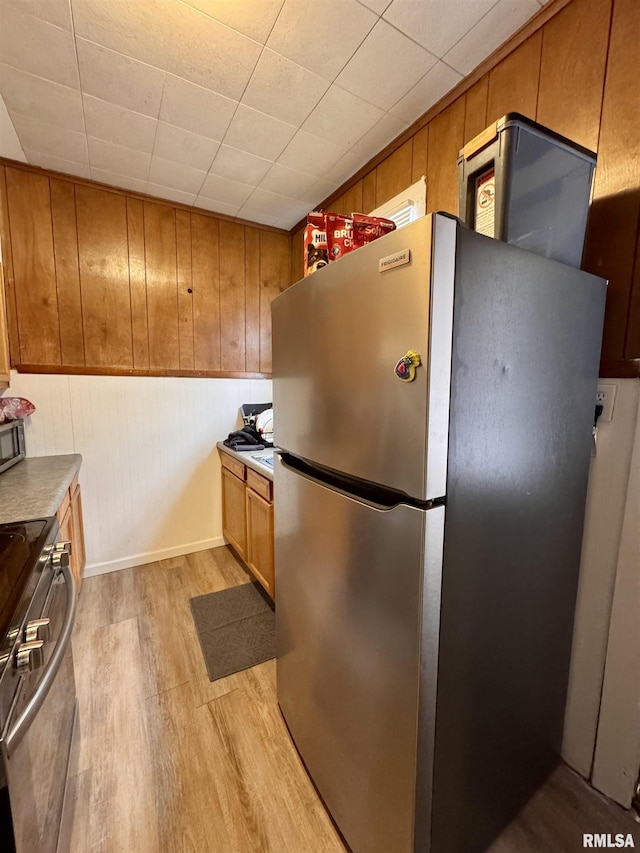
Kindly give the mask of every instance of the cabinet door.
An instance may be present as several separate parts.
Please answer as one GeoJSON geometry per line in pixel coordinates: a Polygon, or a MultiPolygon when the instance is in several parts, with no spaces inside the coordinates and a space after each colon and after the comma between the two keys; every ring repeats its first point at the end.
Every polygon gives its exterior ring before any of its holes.
{"type": "Polygon", "coordinates": [[[86,557],[83,524],[83,517],[81,495],[81,490],[79,485],[77,485],[71,498],[72,544],[72,552],[71,563],[75,578],[78,592],[81,586],[86,562],[86,557]]]}
{"type": "Polygon", "coordinates": [[[223,534],[241,557],[244,559],[246,555],[246,531],[245,508],[245,486],[243,481],[230,472],[227,468],[222,467],[222,499],[223,521],[223,534]]]}
{"type": "MultiPolygon", "coordinates": [[[[77,576],[75,568],[75,554],[74,543],[72,509],[68,501],[64,501],[57,513],[59,525],[59,530],[58,541],[67,542],[71,542],[70,566],[77,586],[77,576]]],[[[66,495],[68,498],[68,491],[66,495]]]]}
{"type": "Polygon", "coordinates": [[[247,537],[247,563],[250,569],[272,598],[275,598],[274,560],[273,551],[274,547],[273,524],[273,505],[265,500],[251,489],[247,487],[246,492],[247,537]]]}

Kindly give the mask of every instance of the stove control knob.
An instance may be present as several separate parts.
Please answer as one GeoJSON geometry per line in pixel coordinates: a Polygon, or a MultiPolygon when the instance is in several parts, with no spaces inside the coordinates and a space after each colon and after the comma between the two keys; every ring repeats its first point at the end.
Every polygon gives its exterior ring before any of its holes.
{"type": "Polygon", "coordinates": [[[42,667],[44,660],[44,654],[43,649],[44,643],[41,639],[36,641],[24,643],[18,648],[15,659],[16,663],[16,668],[19,674],[26,674],[42,667]]]}
{"type": "Polygon", "coordinates": [[[52,561],[54,568],[69,567],[70,563],[71,543],[68,541],[55,543],[52,557],[52,561]]]}
{"type": "Polygon", "coordinates": [[[50,638],[50,618],[42,618],[40,619],[35,619],[28,622],[25,629],[25,641],[28,643],[40,640],[47,642],[50,638]]]}

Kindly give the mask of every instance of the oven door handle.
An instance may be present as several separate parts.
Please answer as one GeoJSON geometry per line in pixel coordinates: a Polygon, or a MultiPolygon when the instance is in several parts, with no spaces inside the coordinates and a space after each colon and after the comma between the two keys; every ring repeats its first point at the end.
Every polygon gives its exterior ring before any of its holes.
{"type": "Polygon", "coordinates": [[[4,747],[9,758],[18,745],[43,704],[60,667],[70,642],[75,619],[76,605],[76,591],[74,579],[69,566],[62,566],[60,571],[64,578],[67,589],[67,605],[62,629],[52,656],[33,695],[7,733],[4,740],[4,747]]]}

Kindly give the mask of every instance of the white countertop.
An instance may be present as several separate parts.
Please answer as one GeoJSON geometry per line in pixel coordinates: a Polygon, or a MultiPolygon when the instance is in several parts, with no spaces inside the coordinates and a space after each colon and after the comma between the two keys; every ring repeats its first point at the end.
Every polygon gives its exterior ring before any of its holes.
{"type": "Polygon", "coordinates": [[[235,451],[220,441],[216,445],[219,450],[228,454],[267,478],[273,481],[273,467],[267,463],[261,460],[265,458],[272,457],[277,448],[261,448],[257,445],[255,450],[235,451]]]}

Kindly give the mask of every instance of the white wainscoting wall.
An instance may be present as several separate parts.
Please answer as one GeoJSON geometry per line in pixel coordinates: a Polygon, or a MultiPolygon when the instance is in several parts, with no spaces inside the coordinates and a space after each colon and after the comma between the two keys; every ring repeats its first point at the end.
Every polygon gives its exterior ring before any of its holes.
{"type": "Polygon", "coordinates": [[[51,375],[11,373],[11,386],[6,395],[27,397],[37,408],[26,424],[27,456],[79,453],[84,457],[80,475],[82,490],[87,558],[86,575],[93,575],[222,545],[220,465],[215,444],[240,425],[239,406],[247,402],[271,402],[271,380],[51,375]]]}

